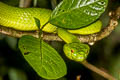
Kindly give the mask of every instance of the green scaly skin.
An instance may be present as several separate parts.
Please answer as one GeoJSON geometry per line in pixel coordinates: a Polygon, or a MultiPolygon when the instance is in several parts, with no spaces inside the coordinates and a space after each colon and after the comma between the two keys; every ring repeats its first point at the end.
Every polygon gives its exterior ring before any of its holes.
{"type": "Polygon", "coordinates": [[[59,37],[64,40],[67,44],[64,45],[63,50],[65,54],[68,58],[72,60],[81,62],[85,60],[86,60],[87,57],[89,53],[90,49],[90,47],[86,44],[80,43],[79,39],[74,35],[63,29],[59,28],[58,28],[57,32],[59,37]]]}
{"type": "MultiPolygon", "coordinates": [[[[1,2],[0,3],[0,25],[16,29],[16,30],[29,31],[38,30],[38,29],[35,23],[34,17],[40,20],[41,26],[41,27],[47,22],[48,22],[49,19],[51,15],[52,11],[47,9],[39,8],[19,8],[10,6],[5,4],[1,2]]],[[[88,26],[87,26],[84,28],[79,29],[75,30],[67,30],[72,33],[85,35],[88,34],[92,34],[100,31],[101,29],[102,24],[101,21],[96,21],[96,22],[88,26]]],[[[55,32],[57,27],[49,23],[43,28],[43,31],[48,32],[50,33],[55,32]]]]}
{"type": "MultiPolygon", "coordinates": [[[[43,26],[49,19],[51,14],[51,10],[44,9],[38,8],[20,8],[9,6],[1,2],[0,3],[0,25],[2,25],[8,27],[13,28],[17,30],[28,31],[38,30],[38,29],[35,23],[34,17],[40,20],[41,26],[43,26]]],[[[49,22],[44,28],[43,31],[48,32],[53,32],[57,29],[56,28],[55,26],[50,24],[49,22]]]]}
{"type": "MultiPolygon", "coordinates": [[[[34,17],[40,20],[41,26],[42,26],[46,23],[47,23],[50,17],[52,11],[47,9],[35,8],[20,8],[9,6],[1,2],[0,3],[0,25],[16,29],[16,30],[29,31],[38,30],[38,27],[36,26],[34,17]]],[[[86,59],[90,49],[88,45],[80,43],[80,42],[77,38],[77,37],[71,34],[72,33],[86,35],[86,34],[90,34],[95,33],[100,31],[101,29],[102,24],[101,21],[96,21],[96,22],[84,28],[79,29],[75,30],[69,30],[67,31],[63,29],[59,28],[57,30],[56,26],[53,25],[49,23],[43,27],[45,28],[41,29],[46,32],[50,32],[49,33],[57,31],[58,36],[64,40],[67,44],[64,45],[64,49],[63,49],[67,57],[72,60],[79,61],[84,61],[86,59]],[[70,33],[68,32],[72,32],[70,33]]]]}
{"type": "Polygon", "coordinates": [[[87,44],[77,43],[68,43],[70,44],[65,44],[63,50],[66,56],[70,59],[75,61],[82,62],[85,60],[86,60],[87,57],[89,53],[90,49],[88,45],[87,44]]]}

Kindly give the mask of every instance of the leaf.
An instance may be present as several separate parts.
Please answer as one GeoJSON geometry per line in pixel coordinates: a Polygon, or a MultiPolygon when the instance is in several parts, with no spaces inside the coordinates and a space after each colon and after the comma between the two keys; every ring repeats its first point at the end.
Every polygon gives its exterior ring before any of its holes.
{"type": "Polygon", "coordinates": [[[34,17],[35,21],[36,24],[39,30],[40,30],[40,20],[34,17]]]}
{"type": "Polygon", "coordinates": [[[102,13],[104,12],[106,7],[107,7],[108,1],[109,0],[64,0],[56,7],[51,16],[51,18],[49,22],[52,24],[57,26],[58,27],[70,29],[75,29],[83,27],[88,25],[92,23],[99,18],[102,13]]]}
{"type": "MultiPolygon", "coordinates": [[[[63,77],[62,78],[56,79],[54,79],[54,80],[67,80],[67,78],[63,77]]],[[[48,79],[40,79],[41,80],[48,80],[48,79]]],[[[49,79],[50,80],[53,80],[53,79],[49,79]]]]}
{"type": "Polygon", "coordinates": [[[49,79],[56,79],[61,77],[65,75],[67,71],[66,70],[66,66],[63,60],[59,54],[58,54],[56,50],[43,41],[42,42],[42,50],[41,48],[42,52],[42,59],[40,55],[41,55],[40,50],[40,45],[39,43],[40,39],[35,38],[31,36],[23,36],[19,41],[19,48],[22,53],[22,54],[27,61],[38,74],[39,75],[44,78],[49,79]]]}

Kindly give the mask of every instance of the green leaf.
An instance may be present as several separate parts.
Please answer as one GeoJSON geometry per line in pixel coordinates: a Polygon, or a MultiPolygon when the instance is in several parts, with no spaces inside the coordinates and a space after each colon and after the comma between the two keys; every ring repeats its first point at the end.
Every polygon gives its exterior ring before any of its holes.
{"type": "Polygon", "coordinates": [[[57,26],[58,27],[70,29],[75,29],[83,27],[88,25],[92,23],[99,18],[102,13],[104,12],[106,7],[107,7],[108,1],[109,0],[64,0],[56,7],[51,16],[50,23],[57,26]]]}
{"type": "Polygon", "coordinates": [[[19,41],[19,48],[22,53],[24,57],[27,61],[38,74],[39,75],[44,78],[49,79],[56,79],[61,77],[65,75],[67,71],[66,68],[66,66],[63,60],[59,54],[58,54],[56,50],[43,41],[42,42],[41,47],[42,45],[42,58],[41,56],[40,49],[40,45],[39,43],[40,39],[35,38],[31,36],[23,36],[19,41]]]}

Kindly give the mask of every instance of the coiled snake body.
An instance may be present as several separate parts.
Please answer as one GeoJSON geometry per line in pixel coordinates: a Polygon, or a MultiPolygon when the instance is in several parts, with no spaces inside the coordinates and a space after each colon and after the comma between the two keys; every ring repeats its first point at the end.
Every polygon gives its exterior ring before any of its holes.
{"type": "MultiPolygon", "coordinates": [[[[49,19],[52,11],[47,9],[37,8],[19,8],[10,6],[5,4],[1,2],[0,3],[0,25],[7,27],[9,27],[17,30],[26,31],[38,30],[38,28],[35,23],[34,17],[40,20],[41,27],[47,22],[48,22],[49,19]]],[[[67,43],[64,47],[64,51],[65,53],[68,57],[69,58],[76,61],[81,61],[85,60],[89,52],[89,46],[85,44],[80,43],[78,39],[77,40],[76,36],[75,36],[70,33],[81,34],[83,35],[95,33],[100,31],[101,29],[102,24],[99,20],[94,23],[84,28],[79,29],[75,30],[68,30],[68,33],[66,30],[59,28],[57,30],[57,27],[49,23],[45,25],[45,26],[42,30],[46,32],[52,33],[53,32],[57,32],[58,36],[62,38],[67,43]]]]}

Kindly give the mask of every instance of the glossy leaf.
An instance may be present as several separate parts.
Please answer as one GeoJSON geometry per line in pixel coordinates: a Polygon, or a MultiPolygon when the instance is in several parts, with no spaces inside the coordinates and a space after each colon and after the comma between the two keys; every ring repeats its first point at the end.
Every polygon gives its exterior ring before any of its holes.
{"type": "Polygon", "coordinates": [[[92,23],[99,18],[101,14],[105,11],[105,9],[107,6],[108,0],[64,0],[56,7],[51,16],[50,23],[56,25],[58,27],[60,27],[70,29],[75,29],[83,27],[88,25],[92,23]]]}
{"type": "Polygon", "coordinates": [[[40,45],[39,43],[40,39],[35,38],[31,36],[23,36],[19,41],[19,46],[20,50],[22,53],[22,54],[26,60],[38,74],[39,75],[44,78],[49,79],[56,79],[61,77],[65,75],[67,71],[66,70],[66,66],[63,60],[54,48],[53,48],[43,41],[42,42],[42,46],[41,48],[43,49],[40,49],[40,45]],[[41,53],[39,52],[42,52],[42,56],[41,58],[41,53]],[[40,51],[41,50],[43,51],[40,51]]]}

